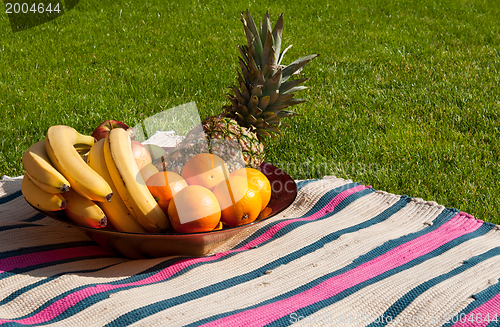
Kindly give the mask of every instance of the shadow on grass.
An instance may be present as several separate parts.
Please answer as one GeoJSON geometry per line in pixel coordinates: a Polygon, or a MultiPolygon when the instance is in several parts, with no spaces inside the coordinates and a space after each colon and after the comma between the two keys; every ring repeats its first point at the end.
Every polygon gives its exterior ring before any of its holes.
{"type": "Polygon", "coordinates": [[[67,0],[63,1],[59,0],[19,0],[15,1],[9,0],[4,1],[5,11],[9,19],[10,25],[13,33],[20,32],[53,20],[63,15],[68,11],[74,8],[78,4],[79,0],[67,0]]]}

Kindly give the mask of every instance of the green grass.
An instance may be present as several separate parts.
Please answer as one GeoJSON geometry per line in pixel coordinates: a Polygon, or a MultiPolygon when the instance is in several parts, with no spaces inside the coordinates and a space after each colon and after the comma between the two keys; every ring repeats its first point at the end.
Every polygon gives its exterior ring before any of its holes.
{"type": "Polygon", "coordinates": [[[237,46],[245,41],[239,16],[248,6],[259,19],[269,8],[273,23],[281,12],[285,12],[284,45],[295,44],[287,54],[288,63],[302,55],[317,53],[322,54],[304,69],[310,89],[299,95],[311,100],[295,109],[304,116],[288,121],[292,126],[267,147],[267,161],[283,168],[296,179],[317,178],[327,174],[365,183],[386,191],[435,201],[448,207],[454,207],[487,221],[499,223],[500,127],[500,13],[496,1],[400,1],[290,1],[268,2],[178,1],[173,3],[153,0],[145,2],[127,1],[82,1],[72,10],[53,21],[19,33],[12,33],[6,14],[0,16],[0,131],[2,138],[0,157],[0,175],[22,175],[21,156],[30,144],[42,139],[48,127],[57,124],[69,125],[84,133],[90,133],[97,124],[106,119],[116,119],[134,125],[150,115],[180,104],[195,100],[203,116],[216,114],[225,103],[226,87],[236,81],[237,46]]]}

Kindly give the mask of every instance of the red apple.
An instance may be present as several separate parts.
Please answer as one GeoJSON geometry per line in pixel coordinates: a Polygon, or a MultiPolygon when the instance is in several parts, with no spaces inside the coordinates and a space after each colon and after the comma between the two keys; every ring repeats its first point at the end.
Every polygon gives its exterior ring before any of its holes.
{"type": "Polygon", "coordinates": [[[126,124],[119,121],[113,120],[107,120],[98,125],[96,129],[93,131],[92,135],[97,141],[106,137],[113,128],[121,128],[126,130],[130,129],[129,128],[126,124]]]}
{"type": "Polygon", "coordinates": [[[131,146],[133,157],[134,157],[136,162],[139,169],[140,170],[146,165],[153,162],[150,154],[146,147],[141,143],[135,140],[131,140],[131,146]]]}

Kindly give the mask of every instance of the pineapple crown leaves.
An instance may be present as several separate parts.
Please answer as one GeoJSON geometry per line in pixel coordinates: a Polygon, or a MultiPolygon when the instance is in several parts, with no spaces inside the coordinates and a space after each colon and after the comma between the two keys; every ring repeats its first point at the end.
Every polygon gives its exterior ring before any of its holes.
{"type": "Polygon", "coordinates": [[[290,49],[291,44],[281,53],[283,24],[283,15],[282,13],[272,29],[268,11],[258,28],[248,10],[241,16],[247,43],[238,47],[240,54],[239,62],[240,70],[238,74],[237,84],[230,87],[235,95],[228,94],[231,104],[225,107],[224,115],[234,119],[242,126],[254,130],[261,141],[265,135],[273,137],[281,132],[279,128],[289,126],[280,120],[283,118],[300,115],[293,111],[283,109],[307,101],[306,99],[293,98],[296,92],[306,89],[308,87],[300,85],[308,78],[290,79],[292,75],[298,74],[306,64],[313,60],[318,54],[309,55],[301,58],[285,66],[280,64],[286,52],[290,49]]]}

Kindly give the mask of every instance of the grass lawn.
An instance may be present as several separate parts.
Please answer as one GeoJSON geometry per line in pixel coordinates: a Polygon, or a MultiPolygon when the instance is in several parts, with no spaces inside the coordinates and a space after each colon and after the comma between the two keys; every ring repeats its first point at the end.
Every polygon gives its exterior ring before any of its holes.
{"type": "Polygon", "coordinates": [[[81,1],[70,11],[55,20],[18,33],[12,33],[6,13],[0,16],[0,132],[2,136],[0,152],[0,175],[22,175],[21,155],[33,143],[42,139],[49,126],[59,124],[69,125],[88,135],[102,120],[115,119],[134,125],[157,112],[195,100],[203,117],[217,113],[226,102],[227,87],[235,81],[238,55],[236,46],[246,41],[239,18],[241,11],[249,7],[255,19],[260,19],[268,8],[273,24],[281,12],[285,12],[284,45],[294,44],[286,57],[288,63],[304,55],[315,53],[321,54],[302,71],[310,79],[306,84],[312,88],[297,95],[311,100],[296,107],[303,116],[286,121],[292,126],[279,138],[268,143],[267,161],[283,168],[296,179],[317,178],[327,175],[349,178],[389,192],[423,198],[465,211],[483,220],[499,224],[500,130],[500,11],[496,1],[374,1],[334,1],[316,0],[267,2],[249,1],[81,1]]]}

